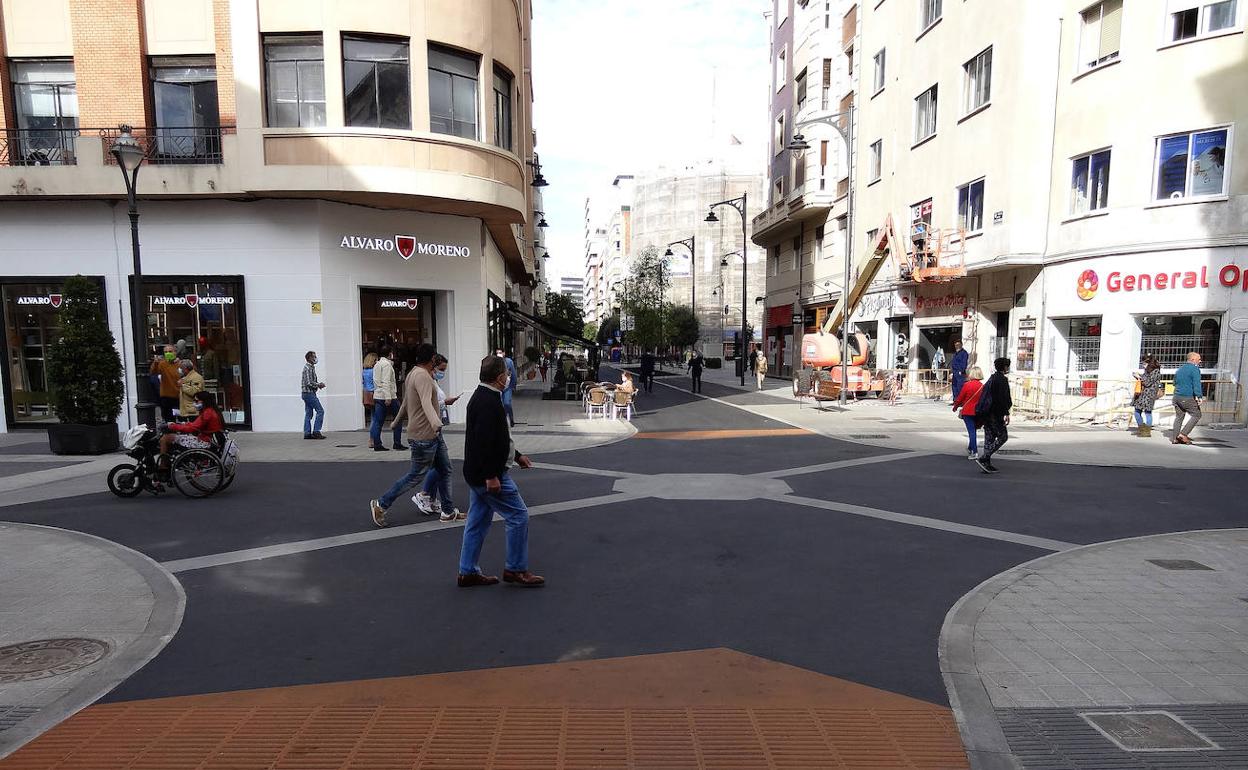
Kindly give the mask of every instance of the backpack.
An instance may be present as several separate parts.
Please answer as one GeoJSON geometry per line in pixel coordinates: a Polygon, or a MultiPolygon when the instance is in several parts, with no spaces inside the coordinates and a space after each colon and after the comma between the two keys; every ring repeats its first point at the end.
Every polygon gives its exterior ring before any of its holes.
{"type": "Polygon", "coordinates": [[[985,417],[989,415],[991,411],[993,403],[992,398],[992,389],[991,384],[993,380],[997,375],[995,372],[982,386],[976,406],[975,417],[985,417]]]}

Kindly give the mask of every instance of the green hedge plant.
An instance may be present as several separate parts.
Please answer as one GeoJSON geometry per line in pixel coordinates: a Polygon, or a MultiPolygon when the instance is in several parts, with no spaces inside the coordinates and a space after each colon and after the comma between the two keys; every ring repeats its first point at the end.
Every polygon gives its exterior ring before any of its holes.
{"type": "Polygon", "coordinates": [[[97,283],[80,275],[68,278],[64,285],[58,337],[49,348],[47,371],[53,409],[61,423],[83,425],[101,425],[115,422],[120,413],[124,394],[122,363],[109,328],[101,292],[97,283]]]}

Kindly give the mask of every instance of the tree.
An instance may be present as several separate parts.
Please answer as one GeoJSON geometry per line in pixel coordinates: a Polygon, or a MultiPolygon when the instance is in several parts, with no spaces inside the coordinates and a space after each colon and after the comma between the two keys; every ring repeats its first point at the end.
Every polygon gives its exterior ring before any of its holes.
{"type": "Polygon", "coordinates": [[[665,328],[668,344],[680,348],[688,347],[697,343],[700,337],[700,327],[699,322],[691,307],[687,305],[679,305],[671,308],[667,313],[665,323],[665,328]]]}
{"type": "Polygon", "coordinates": [[[664,290],[670,282],[670,271],[666,260],[654,246],[647,246],[632,262],[629,278],[625,281],[622,302],[625,312],[632,316],[634,329],[626,334],[627,341],[645,348],[657,348],[663,344],[663,332],[665,311],[664,290]]]}
{"type": "Polygon", "coordinates": [[[603,322],[598,329],[596,340],[600,346],[609,344],[612,339],[619,336],[620,322],[620,314],[618,310],[614,310],[612,315],[603,322]]]}
{"type": "Polygon", "coordinates": [[[587,340],[596,340],[598,335],[599,328],[598,324],[591,322],[586,322],[583,326],[582,337],[587,340]]]}
{"type": "Polygon", "coordinates": [[[80,425],[103,425],[115,422],[120,413],[124,392],[122,363],[109,328],[99,286],[90,279],[78,275],[68,279],[64,284],[59,336],[51,346],[47,364],[47,373],[53,409],[62,423],[80,425]]]}
{"type": "Polygon", "coordinates": [[[577,307],[571,298],[565,295],[557,293],[547,293],[546,298],[546,310],[542,317],[550,325],[563,332],[574,335],[583,329],[584,323],[582,308],[577,307]]]}

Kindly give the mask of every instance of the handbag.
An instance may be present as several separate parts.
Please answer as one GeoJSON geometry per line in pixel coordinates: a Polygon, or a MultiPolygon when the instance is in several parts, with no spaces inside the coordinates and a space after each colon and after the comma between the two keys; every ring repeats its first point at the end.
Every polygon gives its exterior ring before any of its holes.
{"type": "Polygon", "coordinates": [[[363,391],[363,406],[372,406],[374,403],[374,391],[363,391]]]}
{"type": "Polygon", "coordinates": [[[1138,379],[1134,380],[1133,393],[1137,395],[1142,394],[1143,386],[1142,381],[1138,379]]]}

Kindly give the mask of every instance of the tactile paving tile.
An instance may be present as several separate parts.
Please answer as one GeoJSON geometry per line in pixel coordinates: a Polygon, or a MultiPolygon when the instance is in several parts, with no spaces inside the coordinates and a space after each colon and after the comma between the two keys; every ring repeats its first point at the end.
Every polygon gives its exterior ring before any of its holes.
{"type": "Polygon", "coordinates": [[[1,762],[0,770],[184,770],[249,770],[257,767],[278,770],[582,770],[610,768],[625,770],[766,770],[871,770],[957,770],[968,767],[951,714],[940,709],[758,708],[597,709],[564,707],[530,708],[511,706],[179,706],[146,701],[93,707],[72,718],[1,762]]]}
{"type": "Polygon", "coordinates": [[[1248,705],[1226,705],[1138,707],[1140,711],[1163,710],[1172,713],[1219,746],[1220,750],[1140,752],[1128,752],[1118,748],[1079,716],[1079,711],[1108,711],[1112,709],[1043,708],[1039,709],[998,709],[997,714],[1012,751],[1025,770],[1198,770],[1242,770],[1248,767],[1248,705]]]}

